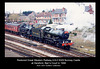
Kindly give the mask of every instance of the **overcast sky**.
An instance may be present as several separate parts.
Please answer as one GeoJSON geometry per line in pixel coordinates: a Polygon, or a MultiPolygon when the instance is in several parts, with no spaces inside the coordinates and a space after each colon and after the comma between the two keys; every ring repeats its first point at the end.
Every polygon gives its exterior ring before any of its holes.
{"type": "MultiPolygon", "coordinates": [[[[11,13],[14,13],[12,12],[16,13],[20,13],[21,10],[21,12],[26,11],[30,11],[41,12],[43,10],[50,10],[51,8],[51,11],[54,7],[54,9],[58,8],[62,9],[61,8],[65,7],[67,9],[71,9],[76,8],[77,9],[74,5],[79,3],[69,2],[5,2],[5,12],[8,11],[11,13]]],[[[83,4],[87,5],[92,4],[94,6],[95,3],[93,1],[92,3],[90,2],[91,3],[88,2],[83,4]]]]}

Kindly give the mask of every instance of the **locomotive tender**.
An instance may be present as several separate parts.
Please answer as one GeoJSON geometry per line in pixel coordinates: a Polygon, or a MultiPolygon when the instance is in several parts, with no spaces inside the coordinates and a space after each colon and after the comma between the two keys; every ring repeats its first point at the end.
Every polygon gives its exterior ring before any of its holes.
{"type": "Polygon", "coordinates": [[[55,45],[55,46],[69,50],[71,45],[73,44],[71,40],[68,40],[69,36],[69,35],[68,31],[60,30],[56,30],[50,27],[48,27],[42,24],[31,24],[33,25],[23,23],[21,24],[14,24],[8,23],[10,24],[5,24],[5,29],[11,31],[12,31],[19,34],[19,35],[23,35],[25,37],[31,38],[31,39],[40,41],[44,43],[55,45]],[[9,26],[11,26],[10,29],[12,27],[13,30],[9,29],[8,25],[9,26]],[[14,30],[17,29],[17,32],[14,30]],[[13,27],[16,26],[16,28],[13,27]]]}

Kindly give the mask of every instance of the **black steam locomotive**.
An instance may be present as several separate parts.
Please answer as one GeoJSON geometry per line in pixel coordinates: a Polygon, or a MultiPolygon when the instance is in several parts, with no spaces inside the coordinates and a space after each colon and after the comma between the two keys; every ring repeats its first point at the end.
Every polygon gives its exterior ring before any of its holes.
{"type": "Polygon", "coordinates": [[[71,40],[68,40],[69,36],[69,33],[67,31],[61,30],[56,30],[50,27],[46,27],[45,25],[41,24],[36,24],[32,25],[26,24],[24,24],[20,26],[20,34],[24,36],[25,37],[27,37],[31,39],[39,41],[45,43],[55,45],[55,46],[63,48],[69,50],[71,45],[73,44],[71,40]]]}
{"type": "Polygon", "coordinates": [[[33,25],[22,23],[24,24],[20,24],[19,28],[18,26],[18,30],[19,32],[18,33],[23,36],[31,39],[39,41],[45,43],[55,45],[55,46],[69,50],[71,45],[73,44],[71,40],[68,40],[69,36],[69,32],[62,30],[56,30],[50,27],[45,26],[47,25],[41,24],[31,24],[33,25]]]}

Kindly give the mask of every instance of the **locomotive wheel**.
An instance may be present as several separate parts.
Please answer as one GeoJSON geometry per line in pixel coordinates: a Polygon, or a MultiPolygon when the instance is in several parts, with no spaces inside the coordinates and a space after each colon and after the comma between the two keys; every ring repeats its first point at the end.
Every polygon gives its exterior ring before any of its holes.
{"type": "Polygon", "coordinates": [[[45,39],[44,43],[48,44],[48,41],[46,40],[45,39]]]}
{"type": "Polygon", "coordinates": [[[32,40],[35,40],[35,37],[33,35],[32,40]]]}
{"type": "Polygon", "coordinates": [[[27,38],[30,39],[31,39],[31,37],[27,35],[27,38]]]}
{"type": "Polygon", "coordinates": [[[39,40],[43,43],[44,43],[44,40],[43,39],[39,40]]]}
{"type": "Polygon", "coordinates": [[[30,39],[28,35],[26,35],[26,38],[30,39]]]}
{"type": "Polygon", "coordinates": [[[70,50],[70,45],[67,45],[69,46],[65,47],[66,50],[70,50]]]}
{"type": "Polygon", "coordinates": [[[24,37],[22,34],[19,36],[24,37]]]}
{"type": "Polygon", "coordinates": [[[48,43],[45,39],[45,43],[47,44],[48,43]]]}
{"type": "Polygon", "coordinates": [[[54,44],[58,47],[60,47],[60,44],[57,42],[54,44]]]}
{"type": "Polygon", "coordinates": [[[42,42],[42,39],[38,40],[41,42],[42,42]]]}

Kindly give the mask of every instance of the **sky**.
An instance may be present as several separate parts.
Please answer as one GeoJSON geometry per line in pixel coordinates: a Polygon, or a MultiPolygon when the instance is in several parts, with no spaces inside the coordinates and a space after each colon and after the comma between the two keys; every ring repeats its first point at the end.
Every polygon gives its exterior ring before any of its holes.
{"type": "MultiPolygon", "coordinates": [[[[30,11],[41,12],[43,10],[51,10],[49,9],[53,10],[52,9],[60,8],[60,9],[64,7],[68,9],[74,8],[76,8],[72,5],[76,3],[72,2],[39,2],[41,3],[37,2],[5,2],[5,12],[8,11],[11,13],[15,12],[13,13],[19,13],[25,11],[30,11]]],[[[84,4],[86,5],[91,4],[88,2],[86,3],[84,4]]],[[[93,4],[94,6],[94,3],[93,4]]]]}

